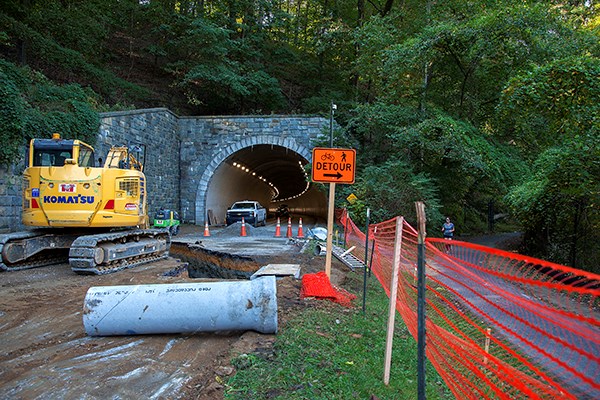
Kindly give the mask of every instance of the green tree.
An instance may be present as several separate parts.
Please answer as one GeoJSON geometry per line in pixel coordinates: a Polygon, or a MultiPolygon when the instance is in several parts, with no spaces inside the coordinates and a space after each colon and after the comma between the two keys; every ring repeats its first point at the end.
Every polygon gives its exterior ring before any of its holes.
{"type": "Polygon", "coordinates": [[[600,132],[596,131],[578,141],[570,141],[544,151],[534,163],[533,173],[527,181],[511,190],[507,197],[507,201],[511,206],[513,214],[518,217],[526,230],[526,254],[541,255],[552,261],[595,272],[600,274],[600,132]]]}
{"type": "Polygon", "coordinates": [[[507,85],[497,109],[500,129],[499,136],[514,143],[526,154],[535,156],[549,147],[574,140],[593,131],[597,132],[600,122],[600,58],[585,55],[580,57],[571,57],[550,62],[513,78],[507,85]]]}
{"type": "Polygon", "coordinates": [[[554,261],[597,271],[600,217],[598,200],[599,196],[600,156],[600,81],[600,59],[593,57],[585,56],[569,58],[548,63],[512,80],[505,91],[498,109],[500,119],[503,123],[503,135],[524,152],[527,158],[535,160],[532,168],[533,174],[512,190],[507,198],[527,231],[529,251],[548,255],[554,261]]]}
{"type": "Polygon", "coordinates": [[[410,126],[399,129],[389,135],[392,151],[403,156],[417,172],[422,172],[436,178],[444,213],[463,224],[463,229],[477,229],[480,221],[485,220],[488,202],[493,199],[501,209],[502,198],[508,187],[513,185],[526,169],[525,164],[519,162],[517,153],[497,143],[490,137],[484,135],[469,123],[451,117],[443,113],[439,113],[410,126]]]}
{"type": "Polygon", "coordinates": [[[524,5],[507,7],[502,1],[496,8],[486,9],[468,19],[457,15],[448,19],[441,19],[446,13],[440,15],[416,34],[403,38],[397,43],[390,43],[379,54],[383,61],[379,67],[379,80],[376,84],[380,87],[381,99],[387,102],[397,102],[409,98],[420,105],[420,110],[424,110],[432,105],[447,112],[456,117],[467,120],[479,127],[484,125],[494,116],[494,109],[505,83],[516,73],[528,70],[532,65],[544,63],[570,53],[578,46],[577,36],[567,27],[543,4],[532,6],[524,5]]]}
{"type": "Polygon", "coordinates": [[[415,201],[424,201],[427,207],[428,221],[441,221],[440,204],[438,196],[438,189],[434,179],[423,173],[416,173],[409,164],[401,160],[393,160],[378,166],[368,166],[361,172],[351,190],[361,201],[348,207],[350,211],[357,211],[353,216],[359,223],[364,221],[363,209],[366,204],[371,210],[371,222],[380,222],[401,215],[414,224],[416,220],[415,201]]]}

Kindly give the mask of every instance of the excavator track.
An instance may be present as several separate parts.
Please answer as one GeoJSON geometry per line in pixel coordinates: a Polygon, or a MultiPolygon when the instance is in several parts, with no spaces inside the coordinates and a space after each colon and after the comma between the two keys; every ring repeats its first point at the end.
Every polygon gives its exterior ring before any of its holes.
{"type": "Polygon", "coordinates": [[[0,235],[0,270],[7,271],[15,271],[40,267],[64,263],[68,262],[68,249],[77,236],[72,234],[60,235],[56,235],[43,230],[30,230],[28,231],[14,232],[0,235]]]}
{"type": "Polygon", "coordinates": [[[79,274],[94,274],[98,275],[111,273],[168,257],[170,245],[170,235],[166,229],[139,229],[137,230],[121,231],[83,236],[78,238],[72,243],[69,253],[69,262],[73,271],[79,274]]]}

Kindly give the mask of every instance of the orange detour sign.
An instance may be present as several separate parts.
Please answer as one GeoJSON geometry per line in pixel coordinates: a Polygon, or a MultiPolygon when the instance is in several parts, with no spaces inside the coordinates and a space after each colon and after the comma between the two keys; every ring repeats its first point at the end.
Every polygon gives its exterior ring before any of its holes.
{"type": "Polygon", "coordinates": [[[356,150],[352,149],[328,148],[314,148],[312,154],[313,158],[312,163],[312,182],[339,183],[353,184],[355,179],[355,170],[356,150]]]}

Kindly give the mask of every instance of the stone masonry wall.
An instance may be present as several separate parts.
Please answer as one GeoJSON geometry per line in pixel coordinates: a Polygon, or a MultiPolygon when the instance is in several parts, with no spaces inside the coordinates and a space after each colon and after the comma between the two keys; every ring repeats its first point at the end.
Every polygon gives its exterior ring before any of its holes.
{"type": "Polygon", "coordinates": [[[144,165],[144,171],[146,178],[146,187],[148,206],[150,217],[161,207],[168,209],[178,210],[180,205],[180,180],[179,155],[180,139],[178,133],[178,117],[169,110],[161,108],[108,113],[101,114],[101,123],[99,135],[95,148],[97,157],[105,158],[111,146],[122,145],[144,144],[146,148],[146,155],[144,165]]]}
{"type": "Polygon", "coordinates": [[[24,169],[24,163],[20,162],[19,164],[0,168],[0,233],[6,233],[19,230],[23,228],[21,221],[22,191],[22,173],[24,169]]]}
{"type": "MultiPolygon", "coordinates": [[[[159,108],[118,112],[102,113],[97,142],[95,146],[96,157],[104,160],[111,145],[145,144],[146,148],[146,157],[144,170],[147,180],[148,209],[150,216],[161,207],[179,210],[184,221],[201,224],[204,213],[205,196],[212,173],[224,159],[242,148],[257,144],[272,144],[286,147],[307,158],[316,142],[327,130],[328,120],[322,117],[273,115],[267,116],[235,116],[179,117],[167,109],[159,108]]],[[[5,168],[0,168],[0,233],[24,229],[21,223],[21,191],[24,162],[5,168]]]]}
{"type": "Polygon", "coordinates": [[[326,118],[311,116],[268,115],[270,116],[222,116],[200,117],[181,117],[179,123],[179,135],[181,139],[181,208],[182,218],[188,222],[203,223],[205,216],[206,191],[212,174],[223,160],[240,149],[259,144],[270,144],[286,147],[309,159],[311,150],[317,141],[327,130],[329,122],[326,118]]]}

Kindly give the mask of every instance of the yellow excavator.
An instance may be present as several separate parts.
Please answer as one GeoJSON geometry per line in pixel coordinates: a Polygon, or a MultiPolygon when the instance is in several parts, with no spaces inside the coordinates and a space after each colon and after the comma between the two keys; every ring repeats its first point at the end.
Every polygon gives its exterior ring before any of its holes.
{"type": "Polygon", "coordinates": [[[82,141],[62,139],[58,133],[50,139],[32,139],[29,145],[23,183],[23,204],[22,223],[35,229],[0,235],[0,269],[8,271],[39,267],[68,261],[73,271],[80,274],[103,274],[113,272],[166,257],[170,248],[170,235],[167,229],[149,229],[146,198],[146,180],[143,171],[144,147],[139,145],[130,147],[124,146],[111,148],[102,167],[95,167],[94,149],[82,141]]]}

